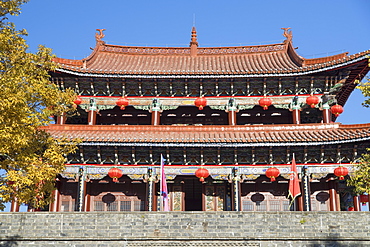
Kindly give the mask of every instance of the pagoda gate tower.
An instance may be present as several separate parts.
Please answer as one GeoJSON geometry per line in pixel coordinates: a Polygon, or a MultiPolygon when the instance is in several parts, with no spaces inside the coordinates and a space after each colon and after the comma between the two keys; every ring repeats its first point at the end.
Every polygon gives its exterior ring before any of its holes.
{"type": "Polygon", "coordinates": [[[78,113],[72,116],[64,115],[55,117],[56,123],[44,128],[55,137],[78,138],[82,140],[76,153],[68,155],[64,172],[58,176],[58,185],[49,211],[162,211],[160,196],[161,155],[163,156],[170,211],[273,211],[306,210],[309,205],[309,211],[333,211],[346,210],[345,199],[346,184],[333,173],[335,169],[342,166],[351,173],[353,165],[370,145],[370,124],[344,125],[335,121],[353,90],[369,71],[369,58],[370,50],[352,55],[345,53],[320,58],[306,59],[298,55],[292,43],[292,32],[287,28],[282,29],[285,39],[282,43],[253,46],[219,47],[199,47],[196,30],[192,28],[190,47],[144,47],[111,45],[105,43],[103,29],[98,29],[96,35],[96,45],[89,57],[79,60],[56,58],[59,68],[51,73],[51,81],[62,89],[71,88],[80,96],[75,101],[78,113]],[[288,198],[288,190],[293,154],[297,167],[302,193],[293,209],[288,198]],[[196,177],[195,172],[201,168],[204,174],[196,177]]]}

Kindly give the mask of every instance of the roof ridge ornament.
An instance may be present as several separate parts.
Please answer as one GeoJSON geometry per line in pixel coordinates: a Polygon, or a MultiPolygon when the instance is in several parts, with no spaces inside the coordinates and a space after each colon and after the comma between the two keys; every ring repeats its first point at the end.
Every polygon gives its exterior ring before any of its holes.
{"type": "Polygon", "coordinates": [[[95,30],[99,32],[100,33],[95,33],[96,43],[99,44],[105,44],[104,40],[103,42],[102,39],[103,37],[104,39],[105,35],[103,32],[104,31],[107,29],[97,29],[95,30]]]}
{"type": "Polygon", "coordinates": [[[293,35],[292,37],[292,31],[290,29],[292,28],[288,27],[290,28],[282,28],[280,29],[284,30],[283,36],[286,37],[286,41],[285,39],[284,43],[288,43],[292,41],[292,39],[293,35]]]}
{"type": "Polygon", "coordinates": [[[198,45],[197,38],[197,34],[195,26],[194,27],[193,25],[191,34],[190,51],[190,55],[192,56],[196,56],[197,54],[197,49],[198,45]]]}

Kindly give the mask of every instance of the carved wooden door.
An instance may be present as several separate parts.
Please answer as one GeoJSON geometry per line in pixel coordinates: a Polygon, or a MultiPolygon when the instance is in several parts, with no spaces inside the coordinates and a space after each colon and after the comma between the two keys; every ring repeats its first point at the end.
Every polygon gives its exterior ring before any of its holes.
{"type": "Polygon", "coordinates": [[[205,185],[204,191],[203,204],[203,210],[206,211],[223,211],[225,210],[226,186],[223,184],[217,184],[213,185],[205,185]]]}

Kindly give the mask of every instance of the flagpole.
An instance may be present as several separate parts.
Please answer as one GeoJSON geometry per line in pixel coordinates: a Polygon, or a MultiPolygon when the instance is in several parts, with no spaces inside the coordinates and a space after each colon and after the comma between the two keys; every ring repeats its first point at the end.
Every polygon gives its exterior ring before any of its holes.
{"type": "Polygon", "coordinates": [[[289,184],[288,195],[288,199],[289,197],[291,198],[290,209],[291,211],[295,211],[296,209],[296,198],[300,195],[301,195],[300,187],[298,177],[297,169],[295,159],[295,155],[293,152],[293,156],[291,166],[290,179],[289,184]]]}
{"type": "MultiPolygon", "coordinates": [[[[296,211],[297,206],[296,205],[296,197],[294,197],[292,201],[292,205],[293,209],[292,211],[296,211]]],[[[295,163],[295,153],[293,153],[292,162],[294,161],[295,163]]]]}
{"type": "Polygon", "coordinates": [[[163,188],[163,166],[162,168],[163,164],[163,157],[161,153],[160,166],[160,211],[163,211],[163,192],[162,194],[163,188]]]}
{"type": "Polygon", "coordinates": [[[162,210],[160,211],[169,211],[169,202],[168,193],[168,189],[166,181],[166,177],[164,167],[165,158],[164,160],[162,153],[161,155],[161,177],[160,186],[160,190],[161,198],[160,196],[161,201],[161,205],[160,206],[162,210]]]}

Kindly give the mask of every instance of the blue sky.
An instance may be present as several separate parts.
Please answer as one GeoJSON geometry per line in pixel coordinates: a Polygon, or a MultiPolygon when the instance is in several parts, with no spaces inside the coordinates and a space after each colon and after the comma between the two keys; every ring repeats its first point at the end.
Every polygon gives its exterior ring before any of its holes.
{"type": "MultiPolygon", "coordinates": [[[[100,1],[94,0],[32,0],[24,5],[20,16],[10,18],[19,28],[24,28],[29,32],[28,41],[31,51],[35,51],[36,47],[40,44],[50,47],[57,56],[65,58],[82,59],[91,53],[90,47],[95,47],[95,28],[106,28],[104,41],[110,44],[125,45],[154,46],[189,46],[191,28],[194,22],[197,29],[199,46],[228,46],[264,44],[281,42],[283,38],[281,27],[291,27],[293,32],[293,43],[300,55],[306,58],[320,57],[345,52],[352,54],[370,49],[370,27],[368,18],[370,7],[370,0],[316,0],[306,1],[280,0],[243,1],[199,0],[176,0],[141,1],[111,0],[100,1]]],[[[370,122],[370,109],[362,108],[361,103],[365,100],[357,89],[351,96],[345,107],[345,111],[336,121],[344,123],[361,123],[370,122]]]]}
{"type": "MultiPolygon", "coordinates": [[[[352,54],[370,49],[369,0],[298,0],[245,0],[241,1],[231,0],[171,0],[144,1],[110,0],[99,1],[95,0],[32,0],[24,5],[20,16],[10,18],[16,25],[18,29],[25,28],[29,34],[27,40],[31,51],[35,51],[37,46],[41,44],[53,49],[54,53],[60,57],[74,59],[82,59],[91,53],[90,47],[95,47],[95,28],[106,28],[104,41],[110,44],[125,45],[154,46],[189,46],[191,29],[194,23],[197,29],[199,46],[229,46],[277,43],[284,40],[282,27],[291,27],[293,34],[293,43],[300,55],[306,58],[320,57],[345,52],[352,54]]],[[[360,91],[356,89],[345,106],[345,111],[336,121],[344,123],[370,123],[370,110],[361,106],[364,99],[360,91]]]]}

